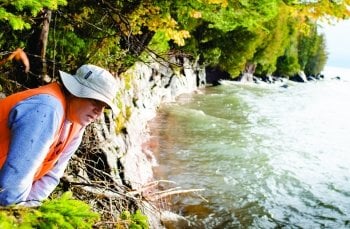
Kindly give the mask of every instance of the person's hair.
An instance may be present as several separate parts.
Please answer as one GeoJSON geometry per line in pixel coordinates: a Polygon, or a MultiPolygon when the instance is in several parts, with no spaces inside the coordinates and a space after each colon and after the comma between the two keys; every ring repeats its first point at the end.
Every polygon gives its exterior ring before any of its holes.
{"type": "Polygon", "coordinates": [[[60,86],[64,94],[64,95],[68,97],[69,96],[73,96],[64,85],[61,80],[60,78],[58,81],[57,79],[57,82],[60,86]]]}

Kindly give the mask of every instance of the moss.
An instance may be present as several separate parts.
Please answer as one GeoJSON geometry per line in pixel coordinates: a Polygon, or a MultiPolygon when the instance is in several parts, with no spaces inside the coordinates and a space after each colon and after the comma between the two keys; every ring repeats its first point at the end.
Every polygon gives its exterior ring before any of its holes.
{"type": "Polygon", "coordinates": [[[122,75],[125,83],[125,88],[126,90],[130,90],[132,87],[132,83],[133,75],[130,73],[126,73],[122,75]]]}
{"type": "Polygon", "coordinates": [[[116,133],[121,133],[126,131],[126,123],[129,119],[131,115],[132,109],[132,108],[128,106],[128,107],[125,108],[125,112],[120,112],[116,118],[115,121],[115,125],[116,133]]]}
{"type": "Polygon", "coordinates": [[[124,113],[120,112],[115,120],[115,129],[117,134],[124,132],[125,132],[125,130],[126,126],[125,128],[126,119],[123,114],[124,113]]]}
{"type": "MultiPolygon", "coordinates": [[[[21,206],[12,206],[0,208],[0,229],[18,229],[35,228],[50,229],[54,228],[71,229],[80,228],[78,229],[91,228],[109,228],[101,221],[101,216],[97,213],[93,212],[88,204],[79,200],[73,199],[72,192],[65,192],[61,197],[46,201],[39,207],[33,208],[29,208],[21,206]]],[[[118,217],[114,224],[115,228],[122,229],[126,228],[145,229],[149,228],[148,218],[140,210],[136,210],[134,214],[126,210],[125,209],[118,217]]],[[[110,226],[114,226],[109,224],[108,224],[110,226]]]]}
{"type": "Polygon", "coordinates": [[[45,201],[39,208],[31,208],[16,206],[5,207],[0,210],[0,228],[4,229],[27,228],[77,228],[93,228],[94,223],[98,221],[100,217],[99,214],[92,211],[89,205],[82,201],[78,200],[72,198],[72,192],[66,192],[59,198],[45,201]]]}

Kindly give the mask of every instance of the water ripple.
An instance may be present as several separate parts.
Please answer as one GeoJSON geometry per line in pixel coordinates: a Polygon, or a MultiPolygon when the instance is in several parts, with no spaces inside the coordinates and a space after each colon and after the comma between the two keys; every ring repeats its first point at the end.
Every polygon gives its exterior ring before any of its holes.
{"type": "Polygon", "coordinates": [[[182,98],[179,104],[166,107],[159,113],[159,119],[154,121],[152,133],[157,133],[160,171],[157,175],[161,179],[175,180],[182,188],[205,188],[204,196],[210,203],[198,201],[192,197],[179,197],[173,207],[190,219],[189,228],[344,228],[350,228],[350,155],[348,151],[350,144],[349,138],[350,134],[350,110],[345,108],[350,107],[350,84],[345,85],[338,82],[320,82],[316,84],[299,84],[283,90],[268,90],[221,87],[208,88],[205,95],[182,98]]]}

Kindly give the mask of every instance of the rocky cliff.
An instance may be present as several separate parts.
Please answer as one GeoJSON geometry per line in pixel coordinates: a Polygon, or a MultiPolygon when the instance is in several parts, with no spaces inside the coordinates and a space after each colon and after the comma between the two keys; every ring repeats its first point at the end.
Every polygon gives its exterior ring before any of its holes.
{"type": "MultiPolygon", "coordinates": [[[[105,199],[109,199],[112,204],[105,204],[104,208],[110,208],[109,212],[119,211],[119,199],[128,198],[135,202],[142,199],[144,189],[150,182],[154,181],[152,168],[155,162],[154,154],[141,146],[148,140],[148,121],[155,117],[158,107],[163,103],[175,101],[176,97],[181,94],[193,92],[206,84],[205,69],[199,66],[198,62],[183,58],[173,58],[167,62],[161,61],[148,63],[140,62],[118,77],[120,87],[116,102],[120,111],[116,118],[110,113],[106,113],[100,121],[88,127],[82,144],[68,171],[66,178],[72,184],[85,182],[93,184],[93,188],[85,186],[85,191],[92,192],[105,199]],[[104,182],[101,186],[95,185],[104,182]]],[[[155,228],[160,216],[153,217],[152,213],[147,213],[155,228]]],[[[103,205],[103,200],[98,203],[91,199],[90,203],[94,206],[103,205]]]]}
{"type": "Polygon", "coordinates": [[[151,152],[144,152],[141,145],[147,140],[148,135],[147,122],[155,116],[157,109],[161,103],[166,102],[174,101],[178,95],[185,93],[190,93],[196,90],[197,88],[205,85],[205,71],[199,67],[196,62],[192,63],[187,59],[180,60],[173,59],[172,62],[180,66],[176,70],[167,63],[155,63],[148,65],[142,63],[138,63],[127,73],[132,75],[131,85],[130,89],[126,90],[125,96],[122,103],[126,106],[131,105],[131,114],[126,124],[126,129],[127,135],[123,137],[125,151],[121,161],[124,168],[124,176],[125,181],[129,182],[133,188],[138,188],[153,179],[152,166],[154,160],[151,152]]]}

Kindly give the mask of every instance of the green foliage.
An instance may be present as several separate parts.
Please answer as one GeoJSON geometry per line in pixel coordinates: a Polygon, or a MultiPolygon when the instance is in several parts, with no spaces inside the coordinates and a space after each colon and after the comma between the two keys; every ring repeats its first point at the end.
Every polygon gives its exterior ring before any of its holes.
{"type": "Polygon", "coordinates": [[[317,37],[317,29],[316,25],[310,25],[310,27],[314,27],[306,34],[302,34],[300,37],[299,35],[298,48],[299,63],[302,69],[304,69],[311,55],[313,55],[315,46],[315,44],[317,37]]]}
{"type": "Polygon", "coordinates": [[[13,215],[7,214],[6,212],[2,212],[0,209],[0,228],[5,229],[10,229],[18,227],[17,220],[13,215]]]}
{"type": "Polygon", "coordinates": [[[277,63],[277,68],[275,74],[279,76],[292,76],[297,73],[300,69],[300,65],[298,63],[298,58],[295,52],[291,53],[288,53],[278,58],[277,63]]]}
{"type": "Polygon", "coordinates": [[[120,37],[108,37],[103,39],[98,42],[93,42],[89,43],[86,54],[86,61],[90,63],[95,64],[99,66],[103,66],[107,67],[110,71],[119,73],[120,69],[124,69],[132,65],[137,60],[133,56],[129,54],[125,51],[120,48],[120,37]]]}
{"type": "Polygon", "coordinates": [[[80,61],[87,58],[76,58],[82,55],[87,53],[87,44],[84,39],[80,37],[72,31],[56,31],[54,39],[50,34],[49,39],[48,58],[54,58],[57,54],[56,61],[64,63],[70,63],[73,65],[78,65],[81,64],[76,62],[80,61]]]}
{"type": "Polygon", "coordinates": [[[243,70],[245,65],[249,60],[253,58],[257,46],[260,41],[257,36],[257,34],[247,30],[247,29],[240,27],[236,29],[227,33],[216,31],[211,30],[204,33],[206,38],[208,38],[208,41],[204,41],[200,43],[199,47],[206,62],[213,67],[217,67],[222,70],[226,71],[230,73],[232,77],[238,76],[243,70]]]}
{"type": "Polygon", "coordinates": [[[66,192],[59,198],[45,201],[38,209],[21,207],[7,207],[0,211],[0,228],[6,229],[25,228],[63,228],[67,229],[82,228],[92,228],[93,224],[99,219],[99,215],[91,211],[89,205],[79,200],[72,199],[72,193],[66,192]]]}
{"type": "MultiPolygon", "coordinates": [[[[135,8],[133,12],[127,15],[130,26],[134,29],[130,30],[133,35],[142,34],[145,27],[150,31],[156,32],[159,31],[164,33],[167,39],[167,40],[171,40],[179,46],[183,46],[185,43],[185,39],[191,37],[188,31],[183,29],[178,25],[177,21],[173,18],[171,13],[169,10],[169,6],[170,2],[166,1],[153,2],[151,1],[141,1],[139,5],[135,8]]],[[[122,28],[125,33],[130,33],[130,31],[126,27],[122,28]]]]}
{"type": "Polygon", "coordinates": [[[0,21],[6,21],[9,23],[12,28],[12,29],[17,30],[28,29],[30,28],[30,24],[22,19],[22,17],[14,15],[14,14],[7,12],[5,8],[1,7],[0,8],[0,21]]]}
{"type": "Polygon", "coordinates": [[[31,20],[30,16],[36,17],[40,11],[44,8],[55,10],[61,5],[66,5],[68,1],[64,0],[33,0],[29,1],[23,0],[13,0],[11,1],[2,1],[0,9],[0,21],[4,21],[9,23],[12,29],[16,30],[29,29],[31,26],[31,20]]]}
{"type": "Polygon", "coordinates": [[[323,68],[326,63],[327,57],[325,42],[324,36],[319,34],[317,30],[317,25],[314,24],[310,25],[311,31],[307,34],[302,34],[299,38],[299,44],[298,48],[299,62],[302,70],[304,70],[305,74],[310,75],[315,75],[321,72],[323,68]]]}
{"type": "MultiPolygon", "coordinates": [[[[10,51],[18,47],[28,48],[37,45],[29,42],[34,36],[40,33],[40,20],[45,19],[39,13],[42,8],[53,9],[47,52],[48,63],[52,65],[54,60],[56,66],[49,68],[55,70],[65,67],[67,71],[74,70],[80,65],[88,62],[105,67],[116,73],[121,73],[138,60],[147,60],[148,55],[146,47],[164,57],[170,49],[201,57],[199,62],[229,72],[234,76],[242,72],[247,62],[256,63],[258,74],[270,74],[278,68],[277,58],[285,55],[287,47],[295,40],[312,29],[312,23],[306,18],[311,17],[316,19],[324,15],[339,18],[344,18],[348,17],[349,12],[345,10],[350,1],[316,1],[308,5],[306,1],[252,0],[229,1],[225,0],[199,0],[177,1],[161,0],[157,1],[117,0],[94,1],[90,0],[47,0],[43,1],[35,0],[28,1],[20,0],[4,2],[0,8],[0,48],[10,51]],[[23,29],[31,27],[30,33],[21,33],[16,29],[23,29]],[[296,34],[293,30],[300,31],[296,34]]],[[[302,60],[302,56],[295,56],[298,60],[302,60]]],[[[304,62],[300,62],[300,66],[306,66],[304,62]]],[[[304,51],[299,50],[299,54],[304,51]]]]}
{"type": "Polygon", "coordinates": [[[132,214],[128,211],[123,211],[120,217],[122,221],[123,222],[127,224],[127,228],[134,229],[148,229],[149,227],[148,221],[146,216],[139,210],[138,210],[133,214],[132,214]]]}
{"type": "Polygon", "coordinates": [[[262,75],[272,74],[276,69],[276,65],[278,57],[282,56],[290,43],[291,37],[293,37],[293,30],[294,24],[293,19],[288,13],[288,8],[282,3],[279,8],[279,12],[276,17],[265,24],[266,31],[261,31],[260,35],[261,43],[257,49],[256,54],[255,52],[253,61],[257,64],[256,73],[262,75]]]}
{"type": "MultiPolygon", "coordinates": [[[[267,50],[268,46],[273,40],[272,35],[269,42],[266,38],[268,34],[272,34],[274,27],[267,28],[269,22],[276,19],[279,14],[279,1],[251,1],[239,1],[235,2],[227,1],[197,1],[203,4],[212,3],[206,6],[194,3],[191,5],[197,11],[200,17],[198,17],[201,21],[193,33],[194,38],[191,40],[198,40],[198,42],[190,42],[191,47],[186,46],[187,50],[195,54],[200,54],[202,62],[213,67],[217,67],[222,70],[228,72],[234,77],[239,75],[244,69],[245,64],[251,61],[256,62],[254,58],[255,53],[263,50],[267,50]],[[262,47],[264,44],[265,48],[262,47]]],[[[276,62],[277,57],[273,58],[276,62]]]]}
{"type": "Polygon", "coordinates": [[[304,68],[304,72],[308,75],[316,75],[320,73],[323,69],[326,63],[327,59],[327,54],[326,50],[325,39],[323,35],[317,35],[315,38],[314,42],[313,49],[311,49],[311,52],[307,62],[304,68]]]}
{"type": "Polygon", "coordinates": [[[164,32],[160,31],[158,31],[153,35],[152,39],[147,47],[151,50],[156,53],[162,54],[168,52],[170,48],[169,44],[169,40],[166,36],[164,32]]]}
{"type": "Polygon", "coordinates": [[[78,200],[72,199],[72,192],[66,192],[59,199],[55,199],[45,202],[39,207],[39,211],[42,212],[41,221],[38,225],[42,228],[55,228],[53,227],[62,228],[91,228],[94,222],[99,218],[98,214],[91,211],[89,205],[83,202],[78,200]]]}
{"type": "Polygon", "coordinates": [[[55,26],[49,35],[48,52],[48,58],[56,61],[60,67],[68,63],[67,71],[74,70],[82,64],[87,63],[95,64],[108,69],[113,72],[120,73],[135,63],[136,59],[129,51],[129,47],[123,48],[121,44],[121,35],[116,27],[114,15],[109,13],[107,9],[98,2],[89,0],[71,0],[67,6],[62,8],[60,13],[55,13],[52,18],[52,22],[55,26]]]}
{"type": "Polygon", "coordinates": [[[299,17],[304,18],[312,19],[313,20],[329,18],[345,19],[350,17],[350,13],[349,9],[350,1],[348,0],[334,0],[330,1],[312,1],[312,3],[309,2],[311,1],[299,1],[295,4],[293,9],[297,11],[299,17]]]}
{"type": "Polygon", "coordinates": [[[209,63],[211,65],[220,65],[220,59],[222,52],[222,50],[218,47],[212,47],[214,48],[209,48],[202,52],[203,59],[204,61],[209,63]]]}
{"type": "Polygon", "coordinates": [[[238,27],[242,27],[247,29],[251,31],[257,28],[262,27],[264,22],[268,21],[276,16],[278,8],[278,1],[274,0],[262,0],[260,1],[228,1],[227,7],[219,7],[213,4],[206,7],[203,13],[203,19],[210,22],[209,28],[215,28],[226,32],[234,30],[238,27]]]}

